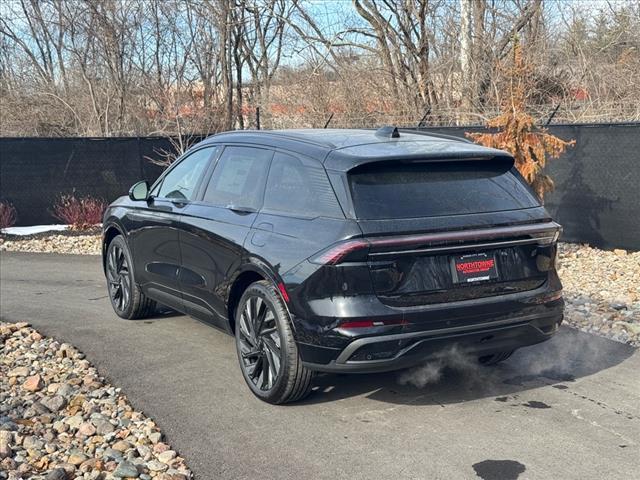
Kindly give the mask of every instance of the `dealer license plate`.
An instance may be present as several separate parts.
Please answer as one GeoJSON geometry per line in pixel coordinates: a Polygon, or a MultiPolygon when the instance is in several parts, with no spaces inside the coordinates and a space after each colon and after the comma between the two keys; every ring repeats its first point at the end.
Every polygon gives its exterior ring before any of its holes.
{"type": "Polygon", "coordinates": [[[452,268],[453,272],[454,282],[459,283],[470,283],[486,281],[498,278],[498,272],[494,255],[483,253],[475,253],[456,256],[453,257],[452,268]]]}

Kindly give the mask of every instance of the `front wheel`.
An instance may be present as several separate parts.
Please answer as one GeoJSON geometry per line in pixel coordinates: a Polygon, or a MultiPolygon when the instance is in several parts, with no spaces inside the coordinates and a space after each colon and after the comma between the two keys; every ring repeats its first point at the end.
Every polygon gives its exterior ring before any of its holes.
{"type": "Polygon", "coordinates": [[[308,395],[311,390],[313,373],[302,364],[293,336],[288,312],[278,291],[267,281],[259,281],[249,286],[240,299],[235,317],[235,330],[237,353],[243,376],[251,391],[260,399],[273,404],[281,404],[300,400],[308,395]]]}
{"type": "Polygon", "coordinates": [[[105,265],[109,296],[113,309],[118,316],[125,319],[134,319],[146,317],[155,310],[156,303],[144,295],[134,280],[132,258],[125,240],[122,236],[118,235],[111,242],[108,247],[105,265]]]}

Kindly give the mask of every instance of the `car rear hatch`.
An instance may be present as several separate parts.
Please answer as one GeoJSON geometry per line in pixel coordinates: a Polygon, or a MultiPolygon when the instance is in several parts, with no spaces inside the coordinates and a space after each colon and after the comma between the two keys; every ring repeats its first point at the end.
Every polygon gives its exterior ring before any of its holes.
{"type": "Polygon", "coordinates": [[[471,299],[532,290],[543,285],[554,265],[556,242],[560,227],[551,221],[535,196],[513,167],[513,160],[508,157],[493,157],[453,161],[403,162],[379,162],[361,165],[347,173],[347,182],[355,215],[363,233],[368,252],[366,259],[375,293],[382,302],[394,306],[411,306],[471,299]]]}
{"type": "Polygon", "coordinates": [[[553,265],[555,254],[555,241],[560,228],[556,223],[547,223],[460,231],[447,233],[421,234],[396,237],[369,238],[368,263],[375,293],[385,303],[396,306],[408,306],[464,300],[518,292],[535,289],[543,285],[553,265]]]}

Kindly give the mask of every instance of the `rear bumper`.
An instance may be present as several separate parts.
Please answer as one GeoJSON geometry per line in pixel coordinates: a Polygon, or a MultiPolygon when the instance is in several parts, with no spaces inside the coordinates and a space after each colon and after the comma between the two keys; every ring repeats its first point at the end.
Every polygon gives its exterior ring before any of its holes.
{"type": "MultiPolygon", "coordinates": [[[[410,367],[437,357],[455,346],[457,351],[478,357],[501,351],[510,351],[525,346],[540,343],[550,339],[557,330],[563,319],[562,308],[546,315],[533,314],[471,325],[432,330],[365,337],[354,340],[338,353],[336,358],[325,364],[304,361],[305,366],[315,371],[353,373],[369,373],[389,371],[410,367]],[[374,358],[382,354],[387,358],[374,358]]],[[[298,345],[311,356],[309,349],[323,348],[309,345],[298,345]]]]}

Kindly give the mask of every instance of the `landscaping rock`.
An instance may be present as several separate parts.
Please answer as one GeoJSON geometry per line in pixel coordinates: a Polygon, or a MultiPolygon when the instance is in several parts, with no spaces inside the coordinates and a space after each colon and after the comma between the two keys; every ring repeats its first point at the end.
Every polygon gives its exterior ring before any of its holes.
{"type": "Polygon", "coordinates": [[[157,456],[158,460],[164,463],[169,464],[177,455],[175,451],[171,450],[166,450],[168,451],[163,452],[157,456]]]}
{"type": "Polygon", "coordinates": [[[157,460],[152,460],[146,463],[147,468],[153,472],[162,472],[168,469],[167,465],[157,460]]]}
{"type": "Polygon", "coordinates": [[[114,427],[109,421],[103,419],[94,420],[93,424],[96,428],[96,431],[98,435],[105,435],[113,432],[115,428],[114,427]]]}
{"type": "Polygon", "coordinates": [[[25,377],[29,375],[29,368],[27,367],[18,367],[8,372],[7,376],[10,377],[25,377]]]}
{"type": "Polygon", "coordinates": [[[78,451],[72,451],[67,460],[67,462],[71,464],[71,465],[78,466],[87,460],[88,460],[88,456],[82,452],[78,451]]]}
{"type": "Polygon", "coordinates": [[[561,243],[559,247],[559,266],[558,271],[563,284],[565,303],[565,322],[581,330],[635,346],[640,346],[640,252],[630,252],[624,250],[604,251],[584,245],[561,243]]]}
{"type": "Polygon", "coordinates": [[[57,395],[56,396],[43,399],[40,403],[50,410],[52,412],[56,412],[60,410],[65,407],[67,402],[64,397],[57,395]]]}
{"type": "Polygon", "coordinates": [[[27,378],[23,384],[23,388],[31,392],[35,392],[41,389],[45,385],[40,375],[36,374],[27,378]]]}
{"type": "Polygon", "coordinates": [[[76,348],[68,344],[60,344],[53,339],[44,337],[24,323],[19,324],[0,323],[0,479],[69,480],[101,480],[127,478],[157,479],[160,475],[181,480],[193,478],[184,461],[169,445],[160,442],[162,435],[153,421],[133,409],[120,389],[108,384],[76,348]]]}
{"type": "Polygon", "coordinates": [[[78,428],[78,430],[77,435],[82,436],[88,437],[92,436],[96,433],[96,429],[95,426],[88,422],[83,422],[78,428]]]}
{"type": "Polygon", "coordinates": [[[120,452],[124,452],[130,448],[131,448],[131,444],[129,442],[122,440],[121,440],[114,443],[112,448],[120,452]]]}
{"type": "Polygon", "coordinates": [[[134,478],[138,477],[139,473],[135,465],[126,461],[122,461],[113,472],[113,476],[119,478],[134,478]]]}
{"type": "Polygon", "coordinates": [[[48,253],[79,254],[101,255],[101,235],[83,235],[61,234],[57,234],[42,237],[22,239],[13,237],[0,242],[0,251],[44,252],[48,253]]]}
{"type": "Polygon", "coordinates": [[[56,469],[50,471],[45,478],[45,480],[67,480],[67,474],[65,470],[61,468],[54,468],[56,469]]]}
{"type": "Polygon", "coordinates": [[[12,456],[11,442],[12,442],[13,435],[10,431],[6,431],[2,430],[0,433],[0,460],[2,460],[11,456],[12,456]]]}

